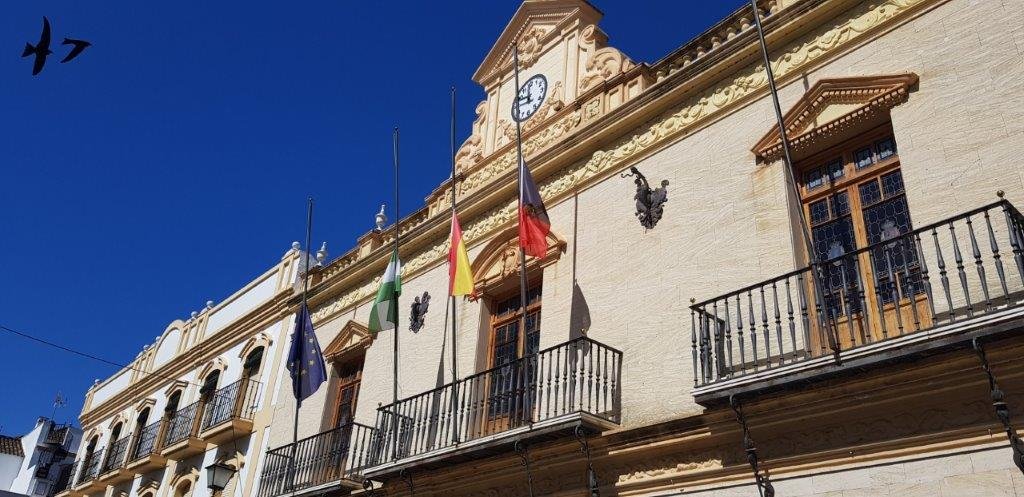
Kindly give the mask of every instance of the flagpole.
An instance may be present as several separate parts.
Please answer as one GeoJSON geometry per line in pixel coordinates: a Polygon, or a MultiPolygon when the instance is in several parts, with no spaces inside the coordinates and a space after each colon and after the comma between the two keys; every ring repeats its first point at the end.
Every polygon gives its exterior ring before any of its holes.
{"type": "MultiPolygon", "coordinates": [[[[518,161],[518,200],[521,210],[523,199],[523,170],[524,166],[522,148],[522,141],[521,124],[518,93],[520,86],[519,80],[518,59],[518,48],[516,43],[513,43],[514,88],[513,103],[515,111],[514,120],[516,124],[517,151],[518,161]]],[[[520,258],[520,293],[522,313],[520,319],[519,332],[525,336],[525,320],[527,304],[527,287],[526,259],[525,249],[521,240],[519,246],[520,258]]]]}
{"type": "MultiPolygon", "coordinates": [[[[453,281],[449,280],[449,285],[451,316],[451,348],[453,397],[450,403],[452,418],[455,423],[453,434],[454,443],[459,443],[459,425],[457,405],[458,399],[458,372],[457,349],[456,298],[453,292],[453,281]]],[[[456,152],[455,138],[456,128],[456,89],[454,85],[450,88],[451,100],[450,142],[451,162],[451,208],[453,228],[456,217],[456,162],[455,158],[456,152]]],[[[457,247],[452,245],[449,251],[456,251],[457,247]]],[[[454,244],[456,240],[452,238],[450,243],[454,244]]],[[[449,268],[450,274],[453,268],[449,268]]]]}
{"type": "MultiPolygon", "coordinates": [[[[399,421],[397,414],[398,390],[398,378],[399,370],[398,366],[399,352],[399,316],[398,293],[393,291],[392,296],[393,300],[392,305],[395,317],[394,326],[393,355],[393,398],[392,409],[396,411],[393,415],[394,422],[392,428],[393,442],[392,449],[393,460],[397,460],[398,435],[399,421]]],[[[393,132],[394,195],[395,213],[394,257],[396,261],[396,282],[400,277],[400,271],[401,265],[398,257],[400,242],[399,180],[399,128],[395,125],[393,132]]]]}
{"type": "MultiPolygon", "coordinates": [[[[313,210],[313,199],[310,195],[307,200],[306,236],[303,254],[304,259],[303,264],[304,269],[303,276],[303,285],[300,314],[307,312],[308,276],[310,268],[311,231],[313,210]]],[[[298,437],[299,417],[302,401],[302,397],[296,397],[296,408],[293,423],[293,439],[291,459],[291,485],[293,496],[295,492],[295,482],[297,470],[297,445],[298,437]]],[[[298,334],[298,328],[292,332],[298,334]]],[[[298,339],[293,335],[292,340],[298,339]]]]}
{"type": "MultiPolygon", "coordinates": [[[[797,184],[795,171],[792,159],[790,144],[781,107],[768,48],[764,33],[756,0],[750,0],[755,26],[761,49],[770,92],[772,99],[783,152],[785,173],[795,199],[799,202],[800,194],[797,184]]],[[[817,257],[802,204],[797,209],[802,232],[802,236],[805,242],[814,289],[814,294],[819,306],[825,312],[824,288],[817,257]]],[[[819,312],[818,321],[825,329],[826,336],[833,351],[836,363],[840,362],[838,342],[833,335],[827,319],[823,318],[819,312]]]]}

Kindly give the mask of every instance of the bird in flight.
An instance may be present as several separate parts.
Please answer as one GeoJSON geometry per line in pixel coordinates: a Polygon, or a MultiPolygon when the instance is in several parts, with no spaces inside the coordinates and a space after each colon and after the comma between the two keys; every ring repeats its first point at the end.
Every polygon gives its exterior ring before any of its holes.
{"type": "Polygon", "coordinates": [[[39,41],[36,46],[26,42],[26,44],[22,57],[27,57],[31,55],[35,56],[33,67],[33,75],[38,75],[42,70],[48,55],[53,54],[50,50],[51,34],[50,23],[44,15],[43,22],[43,29],[39,41]]]}
{"type": "Polygon", "coordinates": [[[72,50],[59,62],[65,63],[73,59],[83,52],[87,48],[92,45],[90,42],[83,40],[70,39],[65,37],[63,41],[62,45],[73,45],[72,50]]]}

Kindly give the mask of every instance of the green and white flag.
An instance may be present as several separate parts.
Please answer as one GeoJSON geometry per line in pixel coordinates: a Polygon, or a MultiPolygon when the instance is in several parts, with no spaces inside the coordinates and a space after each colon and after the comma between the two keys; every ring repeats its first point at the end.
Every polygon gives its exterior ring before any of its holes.
{"type": "Polygon", "coordinates": [[[381,284],[371,310],[371,314],[369,322],[369,331],[375,335],[380,331],[396,328],[397,314],[397,298],[401,291],[400,263],[397,251],[394,251],[382,279],[381,284]]]}

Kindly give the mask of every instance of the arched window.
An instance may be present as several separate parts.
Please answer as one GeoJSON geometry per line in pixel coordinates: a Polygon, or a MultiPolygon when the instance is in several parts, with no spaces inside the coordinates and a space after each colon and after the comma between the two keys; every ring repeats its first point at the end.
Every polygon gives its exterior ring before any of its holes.
{"type": "Polygon", "coordinates": [[[243,377],[251,379],[257,379],[261,368],[264,351],[264,347],[260,346],[253,350],[247,355],[243,365],[243,377]]]}
{"type": "Polygon", "coordinates": [[[220,370],[215,370],[207,375],[200,390],[200,398],[204,401],[209,401],[217,389],[220,375],[220,370]]]}
{"type": "Polygon", "coordinates": [[[191,495],[192,483],[190,480],[185,480],[178,484],[174,491],[174,497],[187,497],[191,495]]]}
{"type": "Polygon", "coordinates": [[[168,399],[168,403],[164,409],[164,413],[165,417],[169,419],[174,418],[177,412],[180,403],[182,391],[177,389],[168,399]]]}
{"type": "Polygon", "coordinates": [[[111,431],[111,435],[110,440],[111,442],[116,441],[120,439],[123,426],[122,422],[118,422],[111,431]]]}

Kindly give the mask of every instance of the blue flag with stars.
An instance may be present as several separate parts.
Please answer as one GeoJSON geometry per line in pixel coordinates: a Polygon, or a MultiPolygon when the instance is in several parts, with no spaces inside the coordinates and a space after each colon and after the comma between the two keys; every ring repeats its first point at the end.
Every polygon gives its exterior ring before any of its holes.
{"type": "Polygon", "coordinates": [[[304,303],[297,315],[287,365],[291,376],[294,396],[300,402],[313,394],[326,379],[326,368],[319,344],[315,335],[308,307],[304,303]]]}

